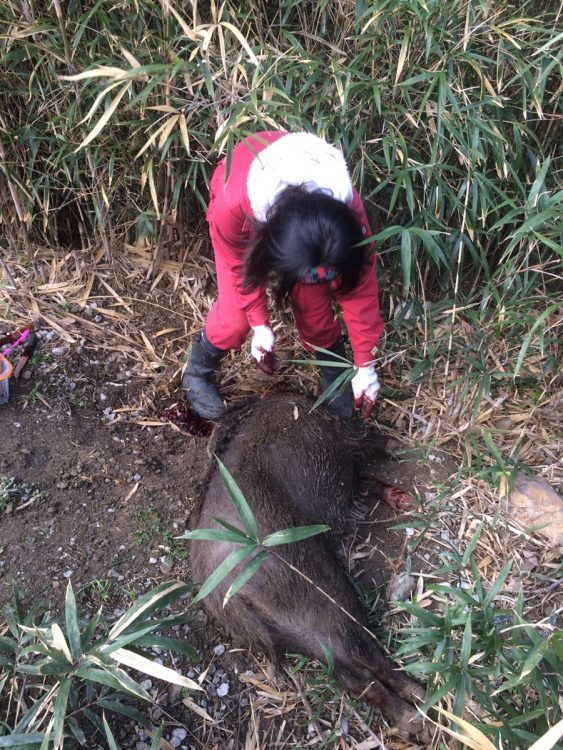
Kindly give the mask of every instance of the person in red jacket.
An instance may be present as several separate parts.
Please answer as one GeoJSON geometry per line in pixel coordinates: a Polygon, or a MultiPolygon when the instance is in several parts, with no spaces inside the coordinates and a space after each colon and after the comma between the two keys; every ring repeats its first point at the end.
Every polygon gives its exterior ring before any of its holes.
{"type": "MultiPolygon", "coordinates": [[[[342,152],[313,134],[266,131],[245,138],[234,148],[227,174],[227,158],[219,163],[212,177],[207,218],[216,264],[218,296],[209,313],[203,331],[198,334],[192,346],[182,381],[188,399],[198,414],[212,420],[220,419],[226,409],[212,377],[222,358],[230,349],[239,350],[252,329],[251,351],[259,366],[266,366],[273,355],[275,339],[269,320],[266,287],[273,282],[277,301],[290,297],[300,338],[310,351],[313,345],[331,351],[331,356],[317,353],[317,359],[338,361],[345,353],[341,324],[333,309],[333,300],[340,305],[358,370],[351,382],[355,406],[365,418],[371,414],[380,390],[372,354],[383,332],[383,324],[379,309],[375,257],[364,241],[371,233],[362,201],[352,185],[342,152]]],[[[329,401],[329,407],[345,418],[352,415],[352,393],[348,390],[329,401]]],[[[321,366],[323,391],[343,372],[339,367],[321,366]]]]}

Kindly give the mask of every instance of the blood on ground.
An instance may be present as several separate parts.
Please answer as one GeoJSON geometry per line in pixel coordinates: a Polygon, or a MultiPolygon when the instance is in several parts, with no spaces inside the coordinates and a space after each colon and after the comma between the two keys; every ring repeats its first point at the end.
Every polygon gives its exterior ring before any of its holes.
{"type": "Polygon", "coordinates": [[[205,437],[210,435],[213,429],[214,423],[199,416],[190,406],[187,402],[182,402],[168,409],[159,412],[159,419],[163,422],[170,422],[176,425],[183,430],[196,437],[205,437]]]}

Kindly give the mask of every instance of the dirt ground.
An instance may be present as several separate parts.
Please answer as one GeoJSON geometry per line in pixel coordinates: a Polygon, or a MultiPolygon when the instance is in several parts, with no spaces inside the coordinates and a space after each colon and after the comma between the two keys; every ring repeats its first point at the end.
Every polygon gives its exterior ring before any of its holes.
{"type": "MultiPolygon", "coordinates": [[[[3,510],[0,528],[0,602],[9,601],[12,581],[16,581],[29,604],[42,601],[59,613],[68,579],[72,582],[80,609],[86,613],[101,605],[109,616],[118,616],[135,598],[164,580],[191,580],[185,543],[176,539],[188,525],[191,508],[199,495],[210,458],[207,449],[209,437],[194,435],[160,419],[163,412],[181,401],[178,370],[169,367],[154,371],[133,363],[126,351],[109,350],[80,337],[81,323],[78,319],[72,329],[76,343],[69,343],[46,325],[42,330],[39,348],[24,380],[12,384],[9,404],[0,407],[1,452],[0,473],[29,488],[27,494],[3,510]]],[[[206,673],[202,683],[208,693],[199,704],[216,719],[211,727],[183,706],[177,693],[164,686],[154,686],[153,722],[167,721],[171,739],[180,737],[180,747],[246,747],[253,734],[271,737],[263,747],[316,745],[325,725],[306,701],[296,711],[299,717],[289,730],[283,715],[290,716],[273,697],[288,690],[296,691],[295,678],[289,685],[274,680],[259,655],[241,652],[222,635],[199,608],[195,621],[185,628],[185,638],[200,651],[200,664],[182,666],[192,677],[206,673]],[[303,738],[295,745],[284,738],[296,734],[303,738]]],[[[391,573],[404,570],[408,530],[392,531],[391,526],[407,520],[378,505],[362,521],[348,556],[350,570],[369,591],[383,593],[391,573]]],[[[434,457],[436,461],[391,461],[380,471],[383,479],[424,496],[456,469],[450,461],[434,457]]],[[[161,330],[173,330],[176,321],[141,311],[144,337],[153,342],[161,330]]],[[[249,390],[264,394],[273,386],[258,372],[254,381],[237,388],[237,382],[222,382],[229,396],[244,397],[249,390]]],[[[145,750],[147,738],[139,728],[128,724],[122,728],[122,746],[145,750]]],[[[340,710],[342,733],[349,732],[356,706],[343,702],[340,710]]],[[[360,727],[359,740],[376,735],[378,718],[370,726],[360,717],[354,724],[360,727]]],[[[429,564],[421,555],[413,564],[420,567],[429,564]]],[[[289,388],[304,388],[289,377],[289,388]]],[[[388,746],[405,747],[398,739],[388,746]]],[[[335,693],[332,703],[345,700],[335,693]]]]}

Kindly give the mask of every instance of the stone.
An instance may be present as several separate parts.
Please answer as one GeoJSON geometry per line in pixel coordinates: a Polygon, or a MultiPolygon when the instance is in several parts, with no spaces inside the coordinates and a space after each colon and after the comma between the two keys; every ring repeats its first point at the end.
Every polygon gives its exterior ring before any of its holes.
{"type": "Polygon", "coordinates": [[[228,695],[230,687],[228,682],[222,682],[217,688],[216,692],[218,697],[223,697],[227,695],[228,695]]]}
{"type": "Polygon", "coordinates": [[[556,492],[547,482],[535,477],[528,477],[520,473],[508,498],[508,514],[528,529],[532,527],[543,527],[537,531],[546,537],[554,547],[563,546],[563,497],[556,492]]]}
{"type": "Polygon", "coordinates": [[[174,562],[175,562],[173,558],[169,556],[163,556],[161,559],[160,572],[164,575],[170,574],[174,566],[174,562]]]}

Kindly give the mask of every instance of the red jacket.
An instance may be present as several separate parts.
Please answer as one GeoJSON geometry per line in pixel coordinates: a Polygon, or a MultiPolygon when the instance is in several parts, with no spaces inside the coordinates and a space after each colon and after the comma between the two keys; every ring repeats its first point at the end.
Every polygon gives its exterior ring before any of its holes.
{"type": "MultiPolygon", "coordinates": [[[[226,158],[220,162],[211,180],[211,193],[207,219],[212,228],[213,245],[216,255],[220,254],[223,261],[242,281],[244,273],[244,257],[251,234],[254,217],[248,194],[247,181],[250,166],[256,155],[272,143],[285,136],[287,132],[267,131],[246,138],[233,149],[229,172],[226,180],[226,158]]],[[[376,256],[372,252],[359,283],[352,292],[346,295],[338,294],[337,281],[330,282],[335,294],[336,301],[340,304],[354,354],[355,365],[362,365],[373,359],[371,352],[377,344],[382,334],[384,326],[379,310],[378,289],[375,266],[376,256]]],[[[240,308],[245,310],[250,327],[268,324],[269,319],[265,287],[259,287],[246,294],[240,287],[236,291],[236,298],[240,308]]],[[[371,232],[363,204],[356,190],[353,190],[353,198],[350,205],[356,214],[364,235],[370,236],[371,232]]]]}

